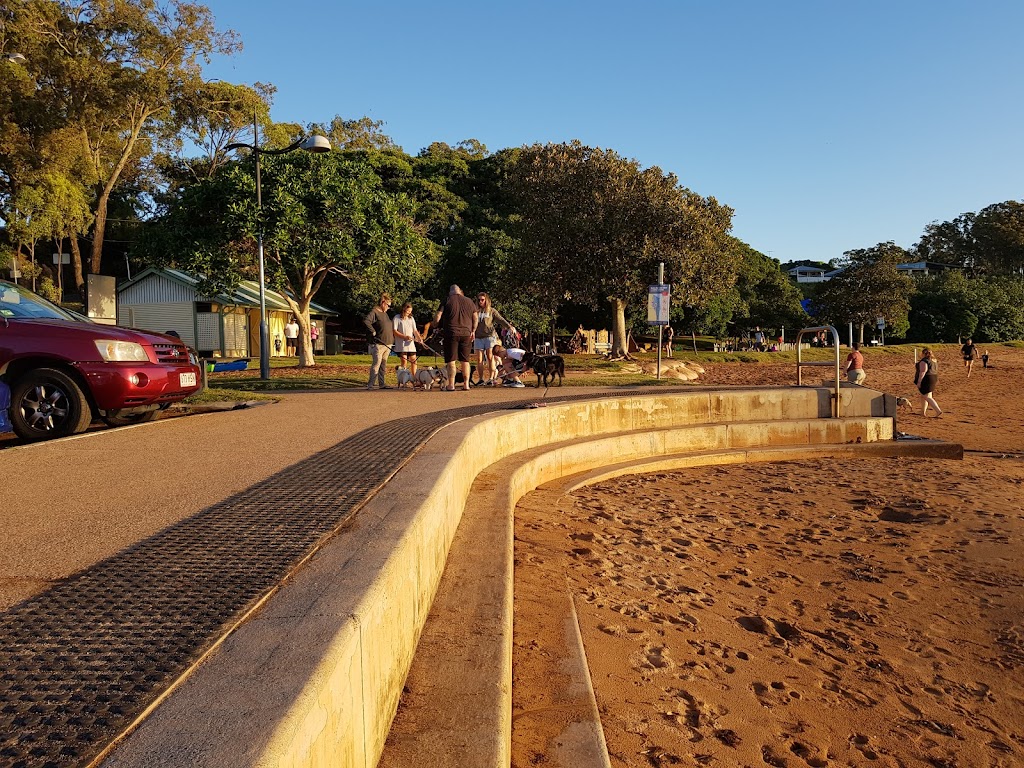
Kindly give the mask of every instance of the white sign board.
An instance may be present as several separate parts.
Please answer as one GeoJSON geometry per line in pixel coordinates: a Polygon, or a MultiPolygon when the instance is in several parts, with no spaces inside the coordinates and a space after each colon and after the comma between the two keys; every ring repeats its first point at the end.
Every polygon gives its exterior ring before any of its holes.
{"type": "Polygon", "coordinates": [[[876,323],[878,329],[884,329],[886,326],[886,322],[884,318],[882,317],[878,317],[876,323]]]}
{"type": "Polygon", "coordinates": [[[670,297],[670,286],[666,284],[649,285],[648,300],[648,315],[647,320],[649,324],[656,325],[669,325],[670,297]]]}

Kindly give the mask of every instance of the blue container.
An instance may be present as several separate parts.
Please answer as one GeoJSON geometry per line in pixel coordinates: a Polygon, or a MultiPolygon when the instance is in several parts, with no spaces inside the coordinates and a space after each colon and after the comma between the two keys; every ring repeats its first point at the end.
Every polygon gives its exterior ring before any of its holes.
{"type": "Polygon", "coordinates": [[[9,411],[11,402],[10,389],[4,382],[0,382],[0,434],[14,431],[9,418],[9,411]]]}
{"type": "Polygon", "coordinates": [[[239,371],[247,370],[248,360],[236,360],[238,361],[215,363],[213,367],[213,372],[239,371]]]}

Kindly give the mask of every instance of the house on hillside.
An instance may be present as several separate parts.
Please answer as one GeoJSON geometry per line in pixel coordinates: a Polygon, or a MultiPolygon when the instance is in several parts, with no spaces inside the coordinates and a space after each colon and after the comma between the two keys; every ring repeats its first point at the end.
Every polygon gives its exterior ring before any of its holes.
{"type": "Polygon", "coordinates": [[[897,270],[902,273],[911,275],[913,277],[922,277],[932,275],[950,269],[957,269],[957,266],[925,261],[906,263],[897,265],[897,270]]]}
{"type": "MultiPolygon", "coordinates": [[[[122,326],[164,333],[172,331],[203,357],[254,358],[260,355],[259,323],[260,319],[259,284],[254,281],[244,281],[230,294],[203,297],[198,290],[199,278],[176,269],[149,268],[117,287],[117,323],[122,326]]],[[[284,327],[293,313],[283,294],[270,288],[266,292],[267,315],[271,356],[284,356],[284,327]]],[[[312,302],[310,308],[311,321],[319,328],[318,338],[314,343],[314,352],[324,352],[326,339],[325,324],[327,318],[338,313],[312,302]]]]}
{"type": "Polygon", "coordinates": [[[798,283],[813,283],[822,282],[828,279],[826,269],[819,267],[803,265],[798,265],[784,270],[787,275],[798,283]]]}

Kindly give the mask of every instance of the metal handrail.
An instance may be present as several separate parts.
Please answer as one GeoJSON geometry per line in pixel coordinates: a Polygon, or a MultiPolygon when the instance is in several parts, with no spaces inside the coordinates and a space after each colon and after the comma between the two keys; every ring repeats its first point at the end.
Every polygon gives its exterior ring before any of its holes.
{"type": "Polygon", "coordinates": [[[797,385],[802,387],[802,367],[823,366],[834,366],[835,376],[835,390],[832,396],[833,403],[832,412],[834,418],[840,418],[840,360],[839,337],[837,329],[832,326],[820,326],[801,329],[796,336],[797,368],[797,385]],[[832,335],[832,340],[835,356],[834,363],[825,361],[819,362],[802,362],[801,357],[801,338],[808,333],[816,333],[820,331],[829,331],[832,335]]]}

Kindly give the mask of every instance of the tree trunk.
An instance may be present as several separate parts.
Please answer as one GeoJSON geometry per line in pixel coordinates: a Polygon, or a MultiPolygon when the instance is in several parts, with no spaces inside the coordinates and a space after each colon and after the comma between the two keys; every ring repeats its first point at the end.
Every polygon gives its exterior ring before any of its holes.
{"type": "Polygon", "coordinates": [[[106,189],[102,189],[98,198],[94,221],[93,238],[90,267],[90,274],[101,274],[101,261],[107,216],[107,212],[110,192],[106,189]]]}
{"type": "Polygon", "coordinates": [[[612,297],[609,301],[612,307],[613,315],[613,337],[609,355],[612,358],[629,358],[625,318],[625,308],[626,304],[624,300],[612,297]]]}
{"type": "Polygon", "coordinates": [[[85,283],[83,275],[81,249],[76,235],[70,236],[71,258],[73,269],[73,275],[77,291],[81,294],[84,300],[85,296],[84,287],[85,283]]]}
{"type": "Polygon", "coordinates": [[[297,317],[300,330],[297,351],[299,368],[312,367],[316,365],[313,353],[313,348],[310,329],[311,325],[309,314],[309,303],[307,299],[306,301],[300,301],[299,306],[303,308],[297,317]]]}

